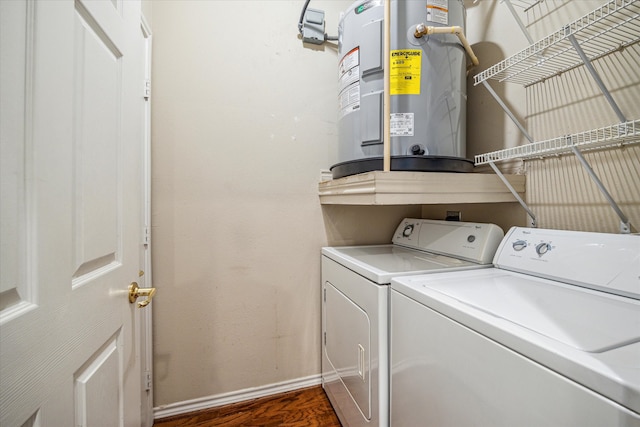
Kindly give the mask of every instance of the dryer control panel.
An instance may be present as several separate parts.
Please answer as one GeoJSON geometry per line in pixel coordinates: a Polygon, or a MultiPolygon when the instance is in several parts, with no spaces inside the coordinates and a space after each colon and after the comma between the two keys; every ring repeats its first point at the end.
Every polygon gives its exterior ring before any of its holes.
{"type": "Polygon", "coordinates": [[[640,299],[640,236],[627,234],[614,234],[514,227],[506,235],[495,256],[494,263],[497,267],[509,270],[583,286],[640,299]]]}
{"type": "Polygon", "coordinates": [[[454,257],[482,264],[490,264],[499,245],[504,235],[502,229],[494,224],[405,218],[398,226],[393,237],[393,243],[411,248],[454,257]]]}

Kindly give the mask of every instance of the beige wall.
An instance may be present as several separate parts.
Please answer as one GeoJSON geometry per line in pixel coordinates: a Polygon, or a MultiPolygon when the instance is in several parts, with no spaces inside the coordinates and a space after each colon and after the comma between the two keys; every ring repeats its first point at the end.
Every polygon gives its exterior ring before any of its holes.
{"type": "MultiPolygon", "coordinates": [[[[319,374],[320,299],[319,294],[320,247],[328,242],[316,190],[321,170],[336,162],[336,133],[337,53],[335,47],[304,48],[298,37],[297,24],[303,2],[299,1],[159,1],[153,3],[154,50],[153,55],[153,201],[152,216],[154,281],[159,291],[154,303],[155,406],[319,374]]],[[[335,31],[339,13],[350,1],[317,2],[316,6],[326,9],[328,32],[335,31]]]]}
{"type": "MultiPolygon", "coordinates": [[[[447,210],[461,210],[465,221],[493,221],[505,228],[527,222],[518,204],[393,207],[319,206],[317,192],[319,172],[336,162],[336,50],[330,47],[306,49],[297,38],[297,22],[303,1],[163,1],[153,2],[152,20],[154,33],[153,80],[153,275],[159,294],[154,300],[155,406],[169,404],[319,374],[320,351],[320,250],[321,245],[387,243],[396,224],[404,216],[443,217],[447,210]]],[[[571,158],[511,164],[511,170],[528,174],[527,197],[538,214],[542,226],[616,232],[616,219],[571,158]]],[[[538,139],[591,128],[597,114],[598,125],[615,122],[602,100],[594,94],[581,70],[574,78],[527,89],[511,84],[491,83],[538,139]],[[571,95],[554,95],[555,84],[571,95]]],[[[502,2],[465,0],[468,10],[468,37],[482,63],[479,71],[528,45],[502,2]]],[[[523,137],[483,87],[468,86],[468,156],[524,143],[523,137]]],[[[590,155],[635,224],[640,224],[639,162],[637,147],[590,155]]],[[[638,56],[636,49],[598,65],[612,72],[615,94],[629,118],[639,117],[638,56]]],[[[536,39],[599,5],[602,1],[548,1],[524,18],[536,39]]],[[[310,6],[327,11],[327,31],[335,35],[338,13],[352,1],[314,0],[310,6]]]]}
{"type": "MultiPolygon", "coordinates": [[[[516,126],[504,113],[499,105],[482,85],[473,86],[473,76],[512,54],[526,47],[528,43],[506,6],[501,1],[483,0],[476,3],[472,0],[464,0],[467,11],[467,37],[480,62],[479,66],[470,71],[467,81],[467,156],[472,159],[475,155],[518,145],[527,142],[516,126]]],[[[516,85],[490,83],[492,87],[522,122],[526,115],[526,96],[524,88],[516,85]]]]}

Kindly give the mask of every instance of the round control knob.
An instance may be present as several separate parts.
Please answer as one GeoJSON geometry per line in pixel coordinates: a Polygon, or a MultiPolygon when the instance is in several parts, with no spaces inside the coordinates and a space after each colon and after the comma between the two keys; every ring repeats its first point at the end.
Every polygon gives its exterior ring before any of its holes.
{"type": "Polygon", "coordinates": [[[527,242],[523,240],[518,240],[512,244],[513,249],[516,251],[520,251],[526,248],[527,246],[527,242]]]}
{"type": "Polygon", "coordinates": [[[405,227],[402,234],[403,234],[404,237],[408,237],[412,234],[414,227],[415,226],[411,224],[406,226],[405,227]]]}
{"type": "Polygon", "coordinates": [[[541,256],[548,252],[551,248],[550,244],[544,242],[539,244],[536,247],[536,253],[540,256],[541,256]]]}
{"type": "Polygon", "coordinates": [[[474,235],[470,235],[467,237],[467,241],[470,243],[474,242],[476,238],[474,235]]]}

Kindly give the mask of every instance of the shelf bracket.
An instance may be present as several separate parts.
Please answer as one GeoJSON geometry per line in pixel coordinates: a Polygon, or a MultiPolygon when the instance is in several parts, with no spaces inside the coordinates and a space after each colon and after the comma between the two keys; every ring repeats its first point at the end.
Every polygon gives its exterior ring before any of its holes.
{"type": "Polygon", "coordinates": [[[528,214],[531,219],[531,224],[533,228],[537,227],[537,221],[535,215],[513,187],[499,169],[495,166],[494,162],[488,162],[488,163],[496,174],[502,181],[519,203],[525,210],[528,214]]]}
{"type": "Polygon", "coordinates": [[[488,83],[485,79],[482,83],[489,92],[504,111],[520,130],[525,137],[530,143],[534,142],[533,138],[530,135],[507,106],[488,83]]]}
{"type": "Polygon", "coordinates": [[[620,234],[629,234],[631,231],[630,223],[628,219],[624,214],[618,205],[607,190],[604,185],[597,176],[578,148],[572,145],[571,149],[582,165],[592,180],[607,200],[620,219],[620,234]]]}
{"type": "MultiPolygon", "coordinates": [[[[620,122],[625,123],[627,120],[608,90],[587,56],[573,34],[569,34],[568,38],[589,72],[613,110],[617,116],[620,122]]],[[[565,27],[565,32],[569,33],[569,27],[565,27]]]]}
{"type": "Polygon", "coordinates": [[[534,44],[534,40],[531,37],[526,27],[522,21],[517,14],[510,0],[503,0],[503,1],[507,6],[509,10],[513,16],[516,22],[519,26],[527,39],[530,45],[534,44]]]}

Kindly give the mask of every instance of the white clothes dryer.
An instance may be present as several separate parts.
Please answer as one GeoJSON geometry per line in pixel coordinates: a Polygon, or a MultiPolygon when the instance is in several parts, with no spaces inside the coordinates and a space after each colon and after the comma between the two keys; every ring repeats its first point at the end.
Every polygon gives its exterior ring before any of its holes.
{"type": "Polygon", "coordinates": [[[521,228],[511,228],[496,253],[493,268],[476,271],[394,278],[391,284],[391,423],[394,427],[439,426],[599,426],[640,426],[640,236],[521,228]]]}
{"type": "Polygon", "coordinates": [[[445,271],[457,271],[489,267],[504,233],[497,225],[404,218],[393,235],[392,244],[361,246],[329,247],[322,248],[322,380],[323,386],[343,426],[389,427],[389,360],[388,356],[389,284],[392,278],[398,275],[422,274],[445,271]]]}

